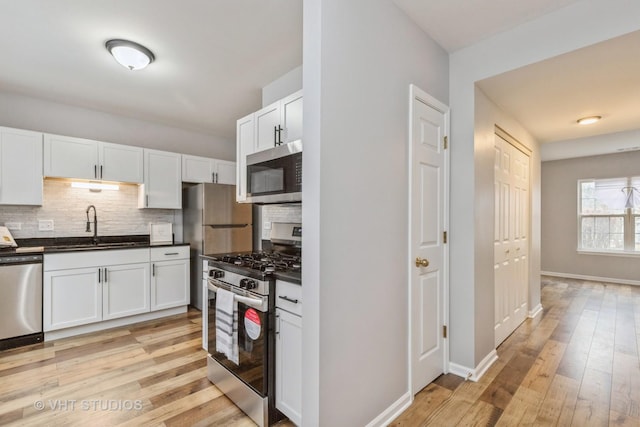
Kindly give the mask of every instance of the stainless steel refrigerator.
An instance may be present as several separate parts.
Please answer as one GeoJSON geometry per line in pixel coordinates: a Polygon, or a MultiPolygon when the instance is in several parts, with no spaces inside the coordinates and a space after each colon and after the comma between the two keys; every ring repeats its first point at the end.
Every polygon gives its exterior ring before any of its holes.
{"type": "Polygon", "coordinates": [[[191,251],[191,305],[201,310],[203,298],[202,291],[202,260],[199,256],[204,254],[208,255],[234,252],[253,251],[252,205],[248,203],[236,203],[236,189],[234,185],[206,183],[192,186],[183,189],[183,237],[185,243],[190,243],[191,251]]]}

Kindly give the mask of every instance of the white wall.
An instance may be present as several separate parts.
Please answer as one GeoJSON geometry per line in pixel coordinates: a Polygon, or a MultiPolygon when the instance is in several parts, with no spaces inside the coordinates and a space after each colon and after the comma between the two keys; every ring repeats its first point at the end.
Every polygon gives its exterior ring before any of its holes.
{"type": "Polygon", "coordinates": [[[50,101],[7,92],[0,92],[0,126],[4,126],[117,143],[228,160],[235,160],[235,142],[223,138],[123,116],[119,116],[81,107],[77,107],[50,101]]]}
{"type": "Polygon", "coordinates": [[[302,66],[299,66],[290,71],[274,81],[262,88],[262,106],[264,107],[299,90],[303,88],[302,80],[303,76],[302,66]]]}
{"type": "Polygon", "coordinates": [[[617,178],[640,175],[640,151],[626,153],[620,153],[544,162],[542,166],[543,204],[544,208],[542,223],[542,270],[552,273],[605,278],[614,281],[640,283],[640,263],[635,256],[611,256],[596,254],[578,253],[578,179],[594,179],[617,178]]]}
{"type": "Polygon", "coordinates": [[[389,0],[306,0],[304,4],[304,50],[305,131],[303,209],[304,236],[303,269],[303,425],[308,426],[362,426],[368,424],[400,400],[409,398],[408,369],[408,197],[407,190],[409,102],[409,84],[414,83],[444,103],[448,103],[448,55],[389,0]]]}
{"type": "Polygon", "coordinates": [[[631,151],[640,149],[640,128],[635,130],[625,131],[594,136],[546,143],[541,146],[542,161],[547,161],[583,157],[594,156],[613,153],[621,151],[631,151]]]}
{"type": "Polygon", "coordinates": [[[484,166],[482,150],[476,153],[474,142],[474,93],[476,81],[636,30],[640,29],[640,2],[633,0],[584,0],[453,53],[450,57],[450,104],[452,113],[451,144],[452,165],[451,170],[451,277],[451,318],[456,320],[451,324],[450,356],[452,361],[464,366],[475,367],[494,346],[489,341],[490,334],[479,330],[492,323],[487,310],[475,311],[488,293],[493,292],[493,283],[489,283],[490,276],[483,273],[476,277],[477,258],[485,251],[493,251],[487,246],[476,218],[483,205],[477,197],[473,203],[468,202],[469,190],[474,189],[484,191],[475,184],[476,176],[488,172],[475,170],[484,166]]]}

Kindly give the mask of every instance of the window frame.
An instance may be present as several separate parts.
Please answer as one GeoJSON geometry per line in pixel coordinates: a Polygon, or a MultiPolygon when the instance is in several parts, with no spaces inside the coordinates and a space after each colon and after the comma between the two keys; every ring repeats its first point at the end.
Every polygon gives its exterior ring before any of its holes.
{"type": "Polygon", "coordinates": [[[629,177],[620,177],[579,179],[577,183],[577,252],[591,254],[596,253],[610,255],[635,256],[640,256],[640,244],[636,248],[636,218],[640,218],[640,213],[634,213],[632,208],[624,208],[624,213],[616,213],[602,214],[598,213],[582,214],[582,184],[586,182],[594,182],[621,179],[619,180],[626,180],[626,186],[631,187],[634,180],[640,179],[639,177],[627,176],[629,177]],[[583,240],[582,226],[583,218],[623,218],[623,249],[611,249],[591,248],[583,247],[583,240]]]}

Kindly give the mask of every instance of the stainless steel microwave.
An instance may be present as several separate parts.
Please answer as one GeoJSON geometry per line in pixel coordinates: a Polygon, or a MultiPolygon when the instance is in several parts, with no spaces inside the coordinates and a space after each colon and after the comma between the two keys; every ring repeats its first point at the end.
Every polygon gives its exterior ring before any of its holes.
{"type": "Polygon", "coordinates": [[[247,201],[254,203],[271,203],[294,202],[302,200],[302,141],[299,140],[280,145],[270,149],[247,155],[247,201]]]}

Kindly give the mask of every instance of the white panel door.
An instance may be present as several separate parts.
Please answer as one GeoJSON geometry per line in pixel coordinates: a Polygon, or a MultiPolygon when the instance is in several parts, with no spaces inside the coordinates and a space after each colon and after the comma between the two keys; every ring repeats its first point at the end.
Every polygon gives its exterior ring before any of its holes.
{"type": "Polygon", "coordinates": [[[301,397],[302,381],[302,318],[277,307],[276,312],[276,377],[275,381],[276,393],[276,407],[288,417],[296,426],[301,424],[301,415],[302,401],[301,397]]]}
{"type": "Polygon", "coordinates": [[[163,261],[152,263],[151,292],[151,311],[181,306],[189,304],[190,294],[190,279],[189,260],[182,259],[173,261],[163,261]]]}
{"type": "Polygon", "coordinates": [[[196,156],[186,155],[182,155],[182,182],[203,183],[210,183],[215,181],[212,159],[196,156]]]}
{"type": "Polygon", "coordinates": [[[255,126],[255,141],[254,152],[257,152],[274,147],[279,139],[280,136],[278,131],[281,126],[281,118],[280,101],[278,101],[258,111],[254,114],[255,126]]]}
{"type": "Polygon", "coordinates": [[[48,134],[44,134],[44,163],[43,165],[44,175],[48,177],[58,177],[84,179],[99,179],[99,174],[98,169],[99,163],[98,142],[96,141],[78,138],[48,134]]]}
{"type": "Polygon", "coordinates": [[[153,208],[182,209],[182,190],[181,155],[176,153],[144,149],[145,158],[144,169],[144,174],[145,178],[143,187],[145,199],[140,201],[141,207],[153,208]]]}
{"type": "Polygon", "coordinates": [[[236,185],[236,163],[231,161],[219,160],[214,160],[214,167],[216,183],[223,184],[236,185]]]}
{"type": "Polygon", "coordinates": [[[495,135],[494,182],[494,281],[494,297],[495,307],[494,326],[495,346],[499,345],[525,320],[528,298],[529,207],[530,192],[529,187],[529,157],[500,136],[495,135]]]}
{"type": "Polygon", "coordinates": [[[131,183],[142,183],[144,178],[143,169],[144,164],[143,153],[143,149],[139,147],[101,142],[99,145],[100,159],[100,164],[99,177],[104,180],[131,183]]]}
{"type": "Polygon", "coordinates": [[[239,202],[246,201],[246,156],[253,153],[255,149],[255,139],[254,141],[255,129],[254,114],[251,114],[237,121],[236,134],[237,153],[236,154],[236,200],[239,202]]]}
{"type": "Polygon", "coordinates": [[[44,332],[97,322],[102,320],[102,299],[101,284],[99,280],[99,268],[85,268],[62,270],[44,273],[43,282],[43,324],[44,332]]]}
{"type": "Polygon", "coordinates": [[[148,262],[144,263],[109,266],[102,268],[102,272],[101,277],[103,289],[103,320],[111,319],[149,312],[150,311],[149,280],[149,273],[150,267],[148,262]]]}
{"type": "Polygon", "coordinates": [[[42,133],[33,132],[7,128],[0,128],[0,204],[21,205],[42,205],[43,199],[43,170],[42,166],[43,150],[42,133]]]}
{"type": "Polygon", "coordinates": [[[283,143],[294,141],[302,138],[303,108],[303,99],[302,90],[286,97],[281,100],[281,121],[283,130],[280,140],[283,143]]]}
{"type": "Polygon", "coordinates": [[[446,219],[448,160],[445,148],[445,139],[448,123],[448,109],[421,91],[415,91],[412,101],[410,200],[410,244],[411,264],[410,268],[412,389],[414,394],[432,381],[445,370],[445,342],[443,332],[445,313],[446,258],[444,237],[446,219]]]}

